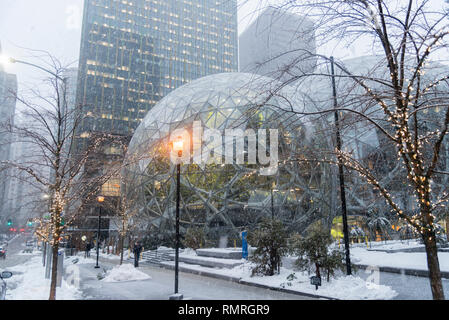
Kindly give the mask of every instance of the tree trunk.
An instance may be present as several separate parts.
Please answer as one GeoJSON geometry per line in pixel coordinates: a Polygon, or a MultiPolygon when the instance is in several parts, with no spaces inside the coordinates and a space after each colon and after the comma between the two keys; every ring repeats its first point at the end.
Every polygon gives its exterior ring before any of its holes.
{"type": "Polygon", "coordinates": [[[120,235],[120,264],[121,266],[123,262],[124,250],[124,236],[120,235]]]}
{"type": "Polygon", "coordinates": [[[56,300],[56,291],[57,275],[58,257],[59,243],[55,243],[53,247],[52,248],[52,264],[51,269],[52,267],[51,276],[50,293],[49,300],[56,300]]]}
{"type": "Polygon", "coordinates": [[[429,272],[429,277],[433,299],[436,300],[445,300],[444,293],[441,278],[440,266],[439,265],[438,254],[436,240],[434,232],[430,232],[423,235],[423,238],[426,250],[428,268],[429,272]]]}
{"type": "Polygon", "coordinates": [[[316,275],[317,277],[321,277],[320,272],[320,268],[318,263],[315,263],[316,271],[316,275]]]}

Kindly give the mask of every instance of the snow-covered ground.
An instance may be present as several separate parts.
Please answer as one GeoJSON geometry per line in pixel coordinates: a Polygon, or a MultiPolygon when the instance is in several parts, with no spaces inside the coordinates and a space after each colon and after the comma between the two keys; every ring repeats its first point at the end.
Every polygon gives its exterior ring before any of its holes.
{"type": "Polygon", "coordinates": [[[253,264],[243,259],[242,264],[231,269],[223,268],[212,268],[189,264],[184,263],[180,263],[180,267],[192,270],[226,276],[246,282],[263,285],[275,288],[283,288],[303,293],[314,294],[331,298],[353,300],[364,300],[373,299],[377,300],[386,299],[392,299],[398,294],[391,287],[383,285],[378,285],[370,281],[366,281],[359,277],[351,276],[342,276],[331,279],[328,283],[323,276],[322,284],[317,291],[314,285],[310,285],[310,275],[305,272],[300,272],[281,267],[280,273],[273,276],[251,276],[251,272],[253,264]]]}
{"type": "Polygon", "coordinates": [[[393,299],[398,293],[389,286],[375,284],[372,282],[364,280],[356,276],[341,276],[330,280],[328,283],[323,276],[322,284],[317,291],[310,283],[310,276],[309,274],[281,268],[280,274],[268,277],[244,277],[241,279],[247,282],[268,285],[274,287],[281,287],[300,292],[314,294],[345,300],[382,300],[393,299]]]}
{"type": "MultiPolygon", "coordinates": [[[[103,253],[100,250],[99,257],[111,260],[120,260],[120,255],[111,254],[103,253]]],[[[94,250],[91,254],[91,257],[96,257],[96,253],[94,250]]],[[[128,252],[124,252],[124,259],[127,259],[128,255],[128,252]]]]}
{"type": "Polygon", "coordinates": [[[107,282],[113,282],[130,281],[147,280],[152,278],[148,275],[140,271],[131,264],[121,264],[123,265],[116,266],[112,269],[108,271],[105,277],[102,281],[107,282]]]}
{"type": "MultiPolygon", "coordinates": [[[[212,268],[196,265],[184,263],[180,263],[181,267],[197,271],[212,273],[226,276],[252,283],[260,284],[272,287],[281,287],[300,292],[316,294],[341,299],[393,299],[397,294],[392,288],[386,285],[375,284],[372,276],[368,282],[357,276],[340,276],[328,282],[323,278],[322,285],[317,291],[310,283],[310,275],[301,272],[295,271],[291,267],[295,257],[288,257],[284,267],[282,267],[279,275],[268,277],[251,276],[251,263],[242,260],[243,264],[232,269],[224,268],[212,268]],[[290,281],[286,279],[289,276],[294,279],[290,281]]],[[[392,250],[418,248],[424,246],[418,241],[414,240],[406,241],[395,240],[384,242],[372,242],[370,245],[362,244],[351,245],[351,263],[360,264],[376,267],[391,267],[401,269],[410,269],[427,270],[426,252],[398,252],[390,253],[385,251],[392,250]]],[[[438,253],[441,271],[449,272],[449,252],[438,253]]],[[[195,250],[187,250],[182,255],[196,256],[195,250]]],[[[212,261],[215,258],[207,258],[212,261]]]]}
{"type": "MultiPolygon", "coordinates": [[[[396,291],[390,287],[391,283],[375,281],[375,277],[369,277],[365,280],[357,274],[353,276],[340,275],[327,282],[323,275],[322,284],[317,290],[310,283],[311,274],[295,271],[289,263],[284,263],[280,273],[273,276],[251,276],[252,263],[242,259],[241,264],[233,268],[214,268],[180,262],[180,267],[202,272],[229,277],[244,283],[251,283],[273,288],[284,288],[289,290],[340,299],[362,300],[367,299],[393,299],[398,296],[396,291]]],[[[416,247],[421,245],[415,241],[389,241],[385,243],[372,243],[371,247],[361,244],[351,245],[351,259],[353,263],[374,266],[384,266],[400,268],[427,270],[426,256],[424,252],[396,252],[392,253],[370,250],[374,249],[386,250],[416,247]]],[[[7,269],[15,273],[13,277],[7,280],[8,289],[6,299],[11,300],[47,300],[49,295],[50,280],[45,278],[45,269],[42,265],[42,253],[35,250],[32,254],[20,252],[16,256],[30,256],[27,261],[7,269]]],[[[120,286],[153,279],[146,271],[134,268],[133,264],[125,263],[121,266],[116,265],[121,256],[104,254],[100,251],[100,258],[110,260],[107,270],[103,268],[103,279],[96,279],[97,271],[92,271],[87,280],[111,285],[115,283],[120,286]]],[[[57,288],[57,300],[73,300],[87,298],[78,288],[63,279],[62,286],[57,288]]],[[[92,250],[90,258],[84,258],[84,253],[80,253],[76,256],[66,257],[64,263],[66,268],[72,265],[94,265],[96,257],[95,250],[92,250]]],[[[440,251],[439,256],[441,270],[449,272],[449,253],[440,251]]],[[[195,257],[197,252],[187,248],[181,255],[195,257]]],[[[128,259],[128,252],[124,253],[124,259],[128,259]]],[[[289,262],[293,261],[295,257],[288,257],[289,262]]],[[[208,260],[223,259],[208,257],[208,260]]],[[[396,290],[400,291],[397,287],[393,286],[396,290]]]]}
{"type": "MultiPolygon", "coordinates": [[[[351,263],[382,267],[392,267],[402,269],[408,269],[427,270],[427,260],[425,252],[397,252],[391,253],[379,251],[368,250],[367,248],[359,247],[352,247],[350,251],[351,253],[351,263]]],[[[441,271],[449,272],[449,252],[439,252],[438,255],[441,271]]],[[[398,248],[401,244],[395,244],[386,246],[390,248],[393,247],[398,248]]]]}
{"type": "MultiPolygon", "coordinates": [[[[45,269],[42,264],[42,253],[36,253],[32,258],[23,264],[8,268],[8,271],[13,272],[13,277],[6,280],[7,284],[6,300],[48,300],[50,289],[50,279],[45,279],[45,269]]],[[[62,286],[57,288],[56,300],[76,300],[81,298],[81,292],[75,287],[62,280],[62,286]]]]}
{"type": "Polygon", "coordinates": [[[390,250],[403,249],[420,248],[420,247],[424,248],[424,246],[420,241],[416,240],[387,240],[389,241],[375,242],[369,242],[368,246],[359,244],[357,246],[363,247],[367,246],[367,249],[376,250],[390,250]]]}

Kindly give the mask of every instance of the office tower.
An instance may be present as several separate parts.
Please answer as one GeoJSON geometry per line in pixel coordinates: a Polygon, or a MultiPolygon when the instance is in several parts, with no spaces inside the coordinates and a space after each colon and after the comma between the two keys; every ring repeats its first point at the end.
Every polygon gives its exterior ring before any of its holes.
{"type": "MultiPolygon", "coordinates": [[[[89,138],[99,132],[113,134],[127,143],[137,127],[150,109],[163,97],[171,91],[192,80],[211,74],[238,71],[237,6],[237,0],[231,0],[85,0],[78,73],[76,104],[84,109],[86,117],[76,131],[75,153],[80,153],[94,140],[89,138]]],[[[100,158],[105,162],[124,156],[123,143],[118,145],[104,146],[104,154],[92,154],[85,166],[87,176],[95,175],[98,164],[95,160],[100,158]]],[[[100,193],[111,199],[121,195],[114,178],[102,186],[100,193]]],[[[88,218],[88,212],[97,212],[98,208],[93,205],[85,210],[86,222],[81,219],[76,224],[83,229],[96,227],[96,220],[88,218]]],[[[112,212],[103,211],[103,216],[113,215],[112,212]]],[[[109,219],[103,219],[106,229],[109,224],[109,219]]]]}
{"type": "Polygon", "coordinates": [[[129,1],[115,0],[85,0],[77,91],[77,104],[85,106],[88,117],[77,132],[80,138],[86,143],[92,131],[105,132],[130,136],[152,106],[170,91],[194,79],[216,73],[237,71],[238,65],[237,32],[237,0],[163,0],[133,0],[129,1]]]}
{"type": "MultiPolygon", "coordinates": [[[[4,72],[4,67],[0,63],[0,121],[3,128],[9,124],[13,124],[16,104],[15,94],[17,90],[17,79],[15,75],[4,72]]],[[[8,212],[8,206],[4,205],[8,202],[8,194],[10,170],[4,170],[0,172],[0,213],[3,218],[12,214],[11,212],[8,212]]],[[[10,160],[11,154],[11,143],[12,138],[8,131],[3,129],[4,130],[0,130],[0,161],[6,161],[10,160]]],[[[0,54],[2,53],[1,44],[0,45],[0,54]]]]}
{"type": "Polygon", "coordinates": [[[283,11],[284,10],[269,7],[259,15],[259,17],[247,27],[239,37],[239,70],[242,72],[248,72],[279,79],[283,81],[288,80],[295,76],[313,71],[316,65],[316,59],[313,55],[316,53],[314,26],[310,20],[302,16],[283,11]]]}
{"type": "MultiPolygon", "coordinates": [[[[4,203],[4,210],[13,218],[17,225],[23,225],[28,218],[32,218],[39,214],[39,212],[36,207],[41,199],[42,193],[32,182],[32,178],[23,171],[13,168],[12,167],[8,181],[7,199],[4,203]]],[[[28,142],[20,141],[19,137],[15,137],[11,145],[10,159],[15,162],[25,159],[29,159],[30,155],[30,151],[34,147],[28,142]]],[[[23,119],[20,119],[16,114],[15,124],[22,126],[23,119]]]]}

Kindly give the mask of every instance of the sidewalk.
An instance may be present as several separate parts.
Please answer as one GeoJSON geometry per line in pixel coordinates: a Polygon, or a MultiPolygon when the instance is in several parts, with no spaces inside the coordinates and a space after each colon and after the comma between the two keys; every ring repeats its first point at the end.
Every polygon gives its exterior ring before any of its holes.
{"type": "MultiPolygon", "coordinates": [[[[251,276],[251,263],[246,262],[233,268],[214,268],[180,261],[179,266],[179,271],[205,277],[217,279],[242,285],[249,287],[254,287],[311,298],[332,300],[347,299],[357,300],[362,299],[392,299],[397,295],[396,291],[385,285],[371,283],[364,280],[358,275],[350,276],[342,275],[335,278],[328,282],[323,277],[322,284],[316,291],[316,287],[310,284],[310,275],[306,273],[300,272],[287,267],[282,267],[280,274],[276,274],[272,276],[251,276]]],[[[148,261],[143,260],[140,266],[151,265],[170,270],[174,270],[174,261],[164,261],[160,262],[148,261]]]]}
{"type": "MultiPolygon", "coordinates": [[[[313,294],[304,292],[300,292],[293,290],[277,287],[256,283],[243,280],[242,278],[224,274],[221,274],[217,272],[210,272],[202,270],[197,270],[181,265],[181,263],[178,271],[193,274],[208,277],[221,280],[224,280],[244,285],[249,286],[266,289],[286,293],[307,297],[319,299],[334,300],[338,300],[338,299],[317,294],[313,294]]],[[[146,263],[145,261],[141,261],[140,264],[141,266],[148,265],[153,265],[169,270],[174,270],[174,262],[162,262],[158,264],[152,263],[146,263]]],[[[112,263],[119,264],[119,261],[112,259],[108,259],[100,255],[99,261],[102,261],[112,263]]],[[[131,258],[127,259],[126,260],[124,256],[124,263],[127,263],[135,261],[131,258]]]]}
{"type": "MultiPolygon", "coordinates": [[[[429,271],[427,270],[414,269],[406,268],[402,268],[385,266],[373,266],[375,267],[379,268],[379,271],[384,272],[394,273],[415,276],[423,277],[428,278],[429,276],[429,271]]],[[[360,264],[355,264],[353,265],[361,269],[373,268],[373,267],[372,265],[360,264]]],[[[440,271],[441,273],[441,277],[445,279],[449,279],[449,272],[445,271],[440,271]]]]}
{"type": "MultiPolygon", "coordinates": [[[[399,252],[377,251],[367,249],[359,247],[351,248],[351,261],[355,266],[363,269],[370,268],[379,268],[379,271],[401,274],[423,277],[429,277],[426,254],[425,252],[399,252]]],[[[449,279],[449,252],[439,252],[438,255],[440,266],[441,274],[443,278],[449,279]]]]}
{"type": "MultiPolygon", "coordinates": [[[[147,280],[125,281],[109,282],[97,279],[97,274],[102,272],[104,267],[107,271],[118,265],[118,261],[111,260],[100,257],[99,263],[100,269],[94,269],[95,261],[93,260],[89,263],[85,262],[79,265],[81,278],[80,287],[84,299],[93,300],[168,300],[169,295],[173,294],[174,278],[174,273],[170,270],[156,266],[142,263],[139,266],[138,270],[145,273],[152,278],[147,280]]],[[[179,292],[184,293],[184,300],[293,300],[314,299],[305,295],[301,295],[265,289],[224,280],[220,279],[208,279],[201,276],[183,272],[184,273],[180,273],[179,292]]],[[[124,261],[124,264],[131,265],[130,261],[124,261]]]]}
{"type": "MultiPolygon", "coordinates": [[[[303,296],[320,299],[333,300],[339,300],[335,298],[314,294],[287,289],[258,283],[254,282],[250,282],[242,279],[243,278],[228,275],[200,270],[196,270],[179,264],[179,271],[182,272],[194,274],[207,277],[224,280],[237,283],[248,286],[256,287],[281,292],[303,296]]],[[[175,270],[174,262],[172,263],[165,262],[159,264],[159,267],[171,270],[175,270]]]]}

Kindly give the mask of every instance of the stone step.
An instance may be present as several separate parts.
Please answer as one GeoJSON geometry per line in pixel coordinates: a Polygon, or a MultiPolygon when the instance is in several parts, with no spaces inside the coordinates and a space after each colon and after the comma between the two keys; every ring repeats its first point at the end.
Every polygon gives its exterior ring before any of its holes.
{"type": "MultiPolygon", "coordinates": [[[[242,259],[225,259],[210,257],[199,256],[180,254],[179,257],[179,261],[190,264],[199,265],[206,267],[215,268],[227,268],[231,269],[243,263],[242,259]]],[[[174,255],[171,255],[172,259],[174,260],[174,255]]]]}
{"type": "Polygon", "coordinates": [[[210,257],[226,259],[241,259],[242,257],[242,250],[240,249],[228,248],[208,248],[204,249],[197,249],[196,252],[198,256],[206,257],[210,257]]]}

